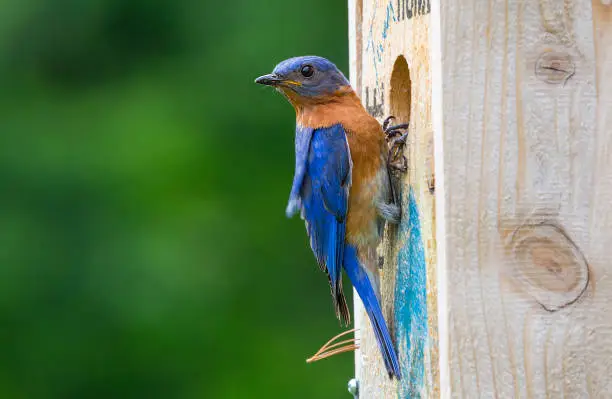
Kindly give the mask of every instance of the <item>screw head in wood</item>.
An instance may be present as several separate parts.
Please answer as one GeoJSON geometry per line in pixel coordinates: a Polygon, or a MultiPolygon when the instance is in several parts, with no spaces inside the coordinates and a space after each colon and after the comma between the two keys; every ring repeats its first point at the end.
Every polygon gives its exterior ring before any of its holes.
{"type": "Polygon", "coordinates": [[[354,378],[352,378],[348,383],[348,391],[356,398],[358,398],[359,391],[358,386],[358,381],[354,378]]]}

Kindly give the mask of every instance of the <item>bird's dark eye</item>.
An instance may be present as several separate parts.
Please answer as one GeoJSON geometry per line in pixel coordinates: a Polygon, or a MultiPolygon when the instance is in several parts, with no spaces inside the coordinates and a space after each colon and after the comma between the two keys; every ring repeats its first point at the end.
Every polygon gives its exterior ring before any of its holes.
{"type": "Polygon", "coordinates": [[[311,77],[314,73],[314,67],[313,67],[310,65],[304,65],[301,69],[301,74],[305,77],[311,77]]]}

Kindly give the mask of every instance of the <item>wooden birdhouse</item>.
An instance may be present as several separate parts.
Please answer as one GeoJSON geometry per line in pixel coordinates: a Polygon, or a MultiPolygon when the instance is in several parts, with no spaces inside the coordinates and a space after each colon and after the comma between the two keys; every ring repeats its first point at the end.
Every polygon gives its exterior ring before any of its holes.
{"type": "Polygon", "coordinates": [[[404,153],[407,169],[397,177],[401,180],[402,225],[388,228],[379,253],[384,260],[380,272],[383,311],[395,341],[404,378],[399,382],[389,380],[360,300],[355,294],[355,320],[360,347],[356,352],[356,376],[360,398],[612,398],[612,7],[609,0],[525,1],[469,0],[349,0],[350,80],[370,113],[381,121],[392,114],[398,123],[410,123],[404,153]]]}

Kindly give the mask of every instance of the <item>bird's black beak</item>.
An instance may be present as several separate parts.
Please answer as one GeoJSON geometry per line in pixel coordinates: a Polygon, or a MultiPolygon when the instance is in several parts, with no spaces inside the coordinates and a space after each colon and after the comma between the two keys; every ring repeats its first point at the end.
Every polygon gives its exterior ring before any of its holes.
{"type": "Polygon", "coordinates": [[[255,79],[255,83],[264,85],[273,86],[279,85],[283,80],[277,75],[275,74],[268,74],[259,77],[255,79]]]}

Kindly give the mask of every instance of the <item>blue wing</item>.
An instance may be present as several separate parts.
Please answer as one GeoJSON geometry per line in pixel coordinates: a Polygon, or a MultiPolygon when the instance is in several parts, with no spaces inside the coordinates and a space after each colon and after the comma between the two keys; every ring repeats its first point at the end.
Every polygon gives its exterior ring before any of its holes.
{"type": "Polygon", "coordinates": [[[310,128],[304,128],[299,126],[296,128],[295,147],[295,152],[296,156],[295,161],[295,172],[289,200],[286,210],[286,215],[289,217],[293,216],[296,212],[302,208],[302,203],[300,193],[306,171],[308,154],[314,129],[310,128]]]}
{"type": "Polygon", "coordinates": [[[290,216],[300,209],[303,220],[305,219],[311,246],[319,264],[328,274],[337,316],[347,324],[350,322],[350,315],[342,289],[341,281],[341,268],[343,267],[363,302],[371,323],[389,375],[401,378],[398,359],[374,289],[370,280],[359,261],[355,247],[345,243],[346,218],[352,166],[345,131],[341,125],[335,125],[328,128],[311,129],[299,127],[296,132],[296,171],[287,212],[290,216]]]}
{"type": "Polygon", "coordinates": [[[346,227],[346,217],[350,184],[351,166],[349,150],[344,129],[340,124],[325,128],[311,129],[298,127],[296,135],[296,172],[287,212],[291,216],[297,209],[301,209],[302,216],[305,220],[311,246],[319,264],[328,274],[338,317],[348,323],[349,313],[342,290],[341,275],[344,254],[346,227]]]}

